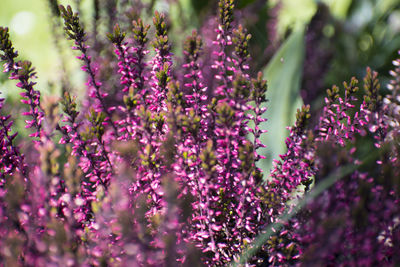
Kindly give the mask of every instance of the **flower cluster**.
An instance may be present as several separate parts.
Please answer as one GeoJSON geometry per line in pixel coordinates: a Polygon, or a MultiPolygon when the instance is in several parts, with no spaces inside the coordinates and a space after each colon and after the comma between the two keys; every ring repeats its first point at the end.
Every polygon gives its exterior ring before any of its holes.
{"type": "Polygon", "coordinates": [[[357,81],[353,78],[350,85],[344,83],[345,90],[343,99],[339,94],[337,86],[327,91],[326,105],[317,130],[315,158],[318,159],[315,180],[316,185],[324,182],[328,174],[340,169],[355,164],[357,170],[342,174],[343,178],[309,204],[307,208],[297,219],[300,226],[298,230],[299,235],[298,239],[304,249],[301,261],[303,265],[320,265],[329,262],[335,265],[355,265],[372,266],[378,264],[389,266],[399,261],[395,255],[397,250],[396,245],[399,233],[398,226],[399,202],[398,185],[396,148],[399,142],[390,137],[394,133],[398,133],[399,129],[397,125],[389,122],[393,119],[386,114],[389,107],[383,100],[378,91],[380,87],[377,77],[377,73],[368,68],[364,80],[364,98],[362,104],[357,104],[352,93],[358,90],[357,81]],[[329,246],[329,250],[323,249],[322,245],[329,246]]]}
{"type": "MultiPolygon", "coordinates": [[[[13,121],[10,121],[10,115],[4,116],[0,114],[0,123],[1,127],[0,132],[1,147],[2,155],[0,163],[1,168],[0,179],[0,186],[4,186],[6,176],[12,175],[16,169],[23,168],[16,171],[22,171],[24,167],[23,166],[23,158],[19,151],[18,147],[14,146],[14,140],[18,133],[11,134],[10,132],[12,127],[13,121]]],[[[0,111],[2,110],[4,103],[5,98],[0,98],[0,111]]]]}
{"type": "Polygon", "coordinates": [[[30,134],[30,137],[41,137],[42,123],[44,116],[44,114],[40,106],[40,92],[34,89],[35,82],[31,81],[35,76],[35,72],[30,61],[19,61],[15,62],[15,58],[19,55],[15,51],[9,38],[8,28],[0,27],[1,45],[0,49],[5,53],[0,58],[5,61],[4,68],[4,72],[10,73],[10,79],[19,81],[16,86],[26,91],[20,93],[23,98],[21,102],[29,106],[29,111],[23,113],[23,115],[32,117],[31,120],[26,121],[26,128],[34,128],[34,133],[30,134]]]}
{"type": "Polygon", "coordinates": [[[51,6],[64,21],[66,36],[74,42],[73,50],[79,51],[79,59],[87,76],[85,104],[81,107],[72,94],[73,90],[67,90],[60,101],[63,113],[51,102],[42,104],[39,91],[35,90],[35,74],[30,62],[18,61],[7,28],[0,27],[0,57],[11,80],[18,80],[17,87],[24,89],[22,102],[28,108],[26,126],[34,131],[30,136],[35,145],[30,147],[34,152],[24,156],[20,151],[23,144],[16,142],[17,133],[13,133],[13,117],[4,114],[6,99],[0,98],[0,261],[8,266],[187,266],[191,265],[220,266],[240,263],[247,254],[245,266],[312,266],[329,265],[370,266],[399,264],[400,223],[399,218],[400,183],[399,60],[394,61],[396,68],[389,86],[393,93],[382,97],[377,73],[368,68],[361,98],[356,78],[345,84],[343,92],[336,85],[329,90],[315,129],[310,129],[308,121],[312,115],[309,104],[298,110],[295,124],[290,128],[286,143],[287,151],[276,160],[268,178],[258,166],[258,161],[265,157],[258,152],[266,146],[261,142],[266,104],[267,83],[260,71],[254,78],[250,69],[249,43],[252,37],[242,25],[234,23],[234,0],[220,0],[214,41],[206,47],[200,33],[195,31],[184,41],[182,62],[176,61],[172,52],[172,43],[168,36],[169,22],[164,14],[155,12],[152,27],[139,18],[133,20],[130,35],[118,23],[107,36],[117,62],[104,67],[95,48],[90,49],[90,35],[85,32],[78,14],[70,8],[51,6]],[[102,69],[114,66],[116,79],[102,81],[102,69]],[[259,237],[268,233],[269,226],[273,232],[262,244],[258,244],[259,237]],[[337,181],[321,193],[316,189],[331,182],[333,178],[337,181]],[[299,211],[297,204],[312,196],[299,211]],[[213,82],[206,81],[205,77],[213,77],[213,82]],[[154,39],[150,41],[154,29],[154,39]]]}

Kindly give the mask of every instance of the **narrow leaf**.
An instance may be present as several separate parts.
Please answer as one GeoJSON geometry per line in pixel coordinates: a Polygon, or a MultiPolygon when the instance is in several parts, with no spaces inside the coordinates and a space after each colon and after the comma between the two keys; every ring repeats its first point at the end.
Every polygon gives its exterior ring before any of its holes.
{"type": "Polygon", "coordinates": [[[299,29],[295,30],[282,46],[272,59],[266,68],[263,72],[264,76],[268,83],[267,99],[269,100],[267,105],[268,109],[263,116],[269,120],[261,125],[261,129],[266,129],[269,133],[262,135],[261,140],[267,147],[259,150],[260,154],[266,156],[266,159],[260,160],[258,164],[261,169],[267,174],[271,168],[273,159],[278,159],[279,154],[285,153],[285,144],[284,140],[287,138],[289,131],[285,128],[294,124],[296,111],[303,104],[300,95],[300,91],[302,72],[302,68],[305,51],[304,40],[304,26],[299,29]]]}

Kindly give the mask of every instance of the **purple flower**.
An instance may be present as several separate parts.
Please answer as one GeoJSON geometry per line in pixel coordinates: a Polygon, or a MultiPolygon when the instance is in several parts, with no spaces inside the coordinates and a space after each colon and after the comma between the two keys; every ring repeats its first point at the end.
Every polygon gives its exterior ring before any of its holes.
{"type": "MultiPolygon", "coordinates": [[[[19,172],[26,176],[26,166],[24,166],[24,157],[20,154],[19,149],[15,144],[14,140],[18,133],[11,134],[11,129],[13,122],[10,115],[4,116],[0,114],[0,146],[2,152],[0,158],[0,188],[3,188],[6,181],[6,177],[11,176],[16,172],[19,172]]],[[[5,99],[0,97],[0,112],[2,111],[5,99]]]]}
{"type": "MultiPolygon", "coordinates": [[[[150,57],[147,49],[149,26],[139,19],[133,22],[133,36],[127,36],[117,24],[108,36],[114,46],[117,63],[104,66],[94,59],[95,53],[108,51],[99,38],[95,40],[96,49],[90,50],[88,36],[71,7],[60,7],[67,36],[74,41],[74,49],[82,53],[78,57],[83,63],[81,70],[87,74],[87,108],[80,109],[69,92],[61,100],[63,114],[59,115],[55,101],[42,107],[39,92],[34,89],[34,70],[30,63],[16,60],[17,55],[10,41],[7,28],[0,28],[0,53],[5,69],[23,90],[23,102],[28,109],[22,114],[28,117],[26,127],[34,129],[33,141],[40,140],[25,159],[12,128],[13,121],[10,116],[0,115],[0,257],[6,265],[129,266],[181,266],[201,263],[207,266],[224,266],[235,262],[243,252],[253,249],[246,266],[348,265],[355,266],[396,265],[399,261],[399,139],[399,61],[394,61],[396,69],[391,72],[394,78],[389,85],[392,95],[380,96],[377,74],[368,69],[364,82],[363,98],[357,99],[359,95],[356,78],[345,84],[343,92],[336,86],[328,90],[324,108],[314,132],[308,128],[310,106],[302,106],[285,142],[287,150],[274,164],[267,180],[256,164],[263,156],[258,150],[266,146],[260,141],[265,120],[267,83],[260,72],[254,78],[250,69],[249,34],[241,25],[235,26],[233,20],[234,0],[221,0],[213,45],[193,31],[184,43],[182,64],[174,64],[166,16],[156,12],[153,19],[155,36],[152,42],[154,50],[150,57]],[[255,246],[259,235],[263,235],[270,223],[279,225],[265,243],[255,246]],[[98,79],[114,65],[117,79],[98,79]],[[333,176],[337,181],[322,193],[314,189],[331,182],[333,176]],[[110,86],[120,91],[108,96],[105,89],[110,86]],[[309,200],[306,205],[300,199],[305,196],[309,200]]],[[[95,24],[98,20],[100,1],[95,1],[95,24]]],[[[0,110],[3,115],[5,100],[0,97],[0,110]]]]}

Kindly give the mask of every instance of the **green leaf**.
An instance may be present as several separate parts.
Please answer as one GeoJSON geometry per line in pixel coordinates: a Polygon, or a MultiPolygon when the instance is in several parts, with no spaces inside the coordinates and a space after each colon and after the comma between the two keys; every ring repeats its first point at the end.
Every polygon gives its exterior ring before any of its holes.
{"type": "Polygon", "coordinates": [[[280,0],[281,6],[279,13],[278,20],[277,30],[278,36],[283,37],[287,33],[289,29],[295,29],[300,26],[306,24],[310,21],[312,17],[315,13],[317,9],[316,0],[304,0],[300,1],[286,0],[280,0]]]}
{"type": "Polygon", "coordinates": [[[324,0],[325,3],[329,6],[331,11],[333,15],[340,19],[345,19],[347,15],[349,10],[352,3],[352,0],[324,0]]]}
{"type": "Polygon", "coordinates": [[[258,150],[260,154],[266,156],[266,158],[258,162],[259,167],[267,174],[271,168],[273,159],[278,159],[279,154],[283,154],[286,151],[285,140],[289,132],[286,127],[294,124],[295,120],[296,110],[302,106],[302,100],[300,96],[300,91],[303,63],[305,51],[304,40],[304,28],[303,26],[294,31],[271,60],[266,68],[263,72],[264,77],[267,81],[268,85],[268,90],[266,96],[269,101],[267,104],[268,108],[267,112],[262,116],[269,120],[261,125],[261,129],[267,129],[269,132],[261,136],[261,141],[268,147],[258,150]]]}

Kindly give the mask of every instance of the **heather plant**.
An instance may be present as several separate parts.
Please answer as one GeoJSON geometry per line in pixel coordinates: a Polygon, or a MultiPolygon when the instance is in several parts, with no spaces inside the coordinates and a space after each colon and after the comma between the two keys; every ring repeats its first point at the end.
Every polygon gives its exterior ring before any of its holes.
{"type": "MultiPolygon", "coordinates": [[[[0,54],[5,71],[21,90],[26,127],[30,129],[29,139],[17,143],[13,125],[14,118],[4,114],[6,99],[0,98],[0,262],[6,266],[219,266],[231,265],[252,266],[319,266],[323,265],[356,266],[395,266],[400,263],[399,180],[400,174],[399,151],[399,60],[394,61],[393,79],[388,85],[391,93],[382,95],[377,73],[367,68],[361,94],[356,77],[343,84],[343,91],[337,85],[328,90],[322,112],[314,119],[316,126],[308,124],[312,116],[309,104],[299,109],[294,123],[285,142],[286,150],[274,163],[269,174],[259,169],[260,161],[265,158],[260,149],[266,149],[261,137],[267,134],[263,127],[265,113],[270,116],[266,107],[267,82],[261,73],[251,69],[249,47],[251,36],[243,26],[234,21],[234,0],[220,0],[213,43],[206,48],[201,34],[195,30],[184,41],[181,63],[172,53],[172,43],[168,35],[169,21],[164,13],[154,12],[153,27],[136,16],[128,33],[122,24],[109,25],[108,44],[103,44],[93,28],[96,40],[91,48],[91,35],[86,32],[79,15],[69,7],[53,5],[53,13],[62,17],[66,36],[72,43],[83,72],[87,74],[86,93],[82,103],[77,103],[73,90],[62,80],[64,94],[60,99],[61,113],[56,100],[42,99],[34,81],[36,74],[30,62],[20,61],[11,41],[8,28],[0,27],[0,54]],[[113,47],[114,62],[102,53],[113,47]],[[207,82],[206,76],[212,78],[214,82],[207,82]]],[[[96,1],[94,21],[98,20],[100,2],[96,1]]],[[[110,17],[110,24],[115,22],[115,17],[110,17]]]]}

